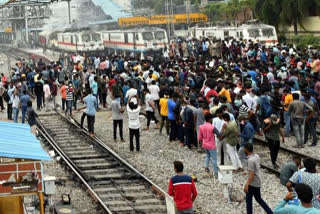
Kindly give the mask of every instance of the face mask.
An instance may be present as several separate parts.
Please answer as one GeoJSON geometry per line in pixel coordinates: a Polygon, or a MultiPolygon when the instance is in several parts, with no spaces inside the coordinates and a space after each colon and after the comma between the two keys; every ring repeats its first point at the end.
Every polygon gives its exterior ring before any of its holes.
{"type": "Polygon", "coordinates": [[[245,124],[245,121],[241,121],[240,124],[243,125],[245,124]]]}
{"type": "Polygon", "coordinates": [[[240,106],[242,105],[242,100],[235,100],[234,102],[235,106],[239,107],[240,106]]]}

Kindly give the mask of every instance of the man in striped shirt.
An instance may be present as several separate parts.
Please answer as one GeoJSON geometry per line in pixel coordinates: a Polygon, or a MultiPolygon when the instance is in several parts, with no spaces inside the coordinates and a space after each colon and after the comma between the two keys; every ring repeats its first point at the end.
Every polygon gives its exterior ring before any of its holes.
{"type": "Polygon", "coordinates": [[[168,194],[173,197],[178,211],[177,214],[192,214],[194,213],[192,208],[193,206],[193,201],[196,199],[197,195],[197,191],[193,180],[192,177],[183,174],[183,163],[179,161],[174,161],[174,169],[176,173],[176,176],[174,176],[170,179],[169,183],[168,194]]]}

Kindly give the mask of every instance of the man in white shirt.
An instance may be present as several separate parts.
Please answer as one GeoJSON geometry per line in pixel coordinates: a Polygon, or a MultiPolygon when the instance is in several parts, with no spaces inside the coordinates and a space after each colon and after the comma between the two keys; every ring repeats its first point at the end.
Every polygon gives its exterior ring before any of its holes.
{"type": "Polygon", "coordinates": [[[136,90],[133,86],[133,84],[131,81],[129,84],[130,89],[128,90],[126,94],[126,97],[129,101],[131,98],[132,97],[133,97],[137,95],[137,88],[136,90]]]}
{"type": "Polygon", "coordinates": [[[159,102],[160,98],[159,94],[160,90],[159,86],[157,86],[155,81],[153,80],[151,84],[148,88],[152,96],[153,100],[157,107],[160,114],[160,107],[159,102]]]}
{"type": "Polygon", "coordinates": [[[149,130],[149,126],[150,126],[151,119],[155,121],[156,125],[156,129],[160,129],[159,122],[155,116],[155,105],[153,99],[153,97],[150,92],[148,88],[144,89],[145,97],[145,108],[147,116],[147,127],[143,130],[149,130]]]}
{"type": "MultiPolygon", "coordinates": [[[[222,151],[222,146],[223,148],[224,158],[228,158],[226,146],[221,139],[220,141],[217,135],[215,135],[215,139],[217,151],[217,155],[218,165],[220,165],[224,162],[221,157],[222,151]]],[[[226,122],[222,119],[223,110],[220,108],[218,109],[217,109],[215,113],[216,117],[212,119],[212,125],[221,133],[223,127],[226,122]]]]}
{"type": "Polygon", "coordinates": [[[43,87],[44,96],[45,100],[45,105],[46,111],[49,111],[49,103],[51,95],[51,93],[49,85],[47,80],[46,79],[45,84],[43,87]]]}

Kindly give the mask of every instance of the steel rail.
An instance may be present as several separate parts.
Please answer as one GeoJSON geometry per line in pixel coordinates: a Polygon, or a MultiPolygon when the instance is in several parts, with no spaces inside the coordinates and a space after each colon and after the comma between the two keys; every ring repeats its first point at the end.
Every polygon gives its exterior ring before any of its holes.
{"type": "Polygon", "coordinates": [[[103,201],[96,193],[91,187],[86,180],[79,170],[75,165],[70,159],[55,142],[52,138],[48,132],[42,124],[38,118],[37,121],[37,125],[41,127],[42,128],[37,127],[37,129],[39,132],[50,144],[61,157],[64,161],[76,175],[86,187],[89,191],[95,198],[103,208],[108,214],[112,214],[112,213],[108,208],[103,201]]]}
{"type": "Polygon", "coordinates": [[[90,136],[87,130],[87,129],[84,128],[82,129],[81,128],[78,122],[73,118],[71,119],[74,121],[72,121],[68,118],[67,118],[59,112],[56,112],[60,115],[65,118],[77,128],[82,130],[83,133],[85,134],[96,142],[108,152],[116,158],[122,163],[126,165],[129,168],[140,176],[152,186],[152,188],[156,190],[161,196],[166,197],[171,197],[163,190],[157,185],[144,175],[140,172],[128,162],[120,156],[108,146],[103,142],[103,140],[96,136],[94,137],[90,136]]]}

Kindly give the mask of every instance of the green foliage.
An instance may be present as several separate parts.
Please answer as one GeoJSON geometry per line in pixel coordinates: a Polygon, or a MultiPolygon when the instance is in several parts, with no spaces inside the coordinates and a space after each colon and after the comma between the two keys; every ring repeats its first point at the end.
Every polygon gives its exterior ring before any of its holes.
{"type": "Polygon", "coordinates": [[[256,0],[230,0],[227,2],[217,2],[211,3],[201,12],[203,12],[208,16],[210,20],[214,22],[219,21],[234,21],[237,15],[248,8],[254,8],[254,7],[256,0]]]}
{"type": "Polygon", "coordinates": [[[295,25],[295,32],[297,29],[297,24],[301,23],[302,18],[313,15],[320,15],[320,0],[280,0],[282,1],[276,0],[256,0],[255,11],[259,19],[268,24],[275,25],[278,29],[279,25],[295,25]]]}
{"type": "Polygon", "coordinates": [[[288,39],[287,38],[289,44],[294,44],[299,48],[305,48],[309,46],[310,45],[314,47],[319,48],[320,46],[320,37],[316,36],[309,34],[311,35],[297,35],[293,36],[288,39]]]}

